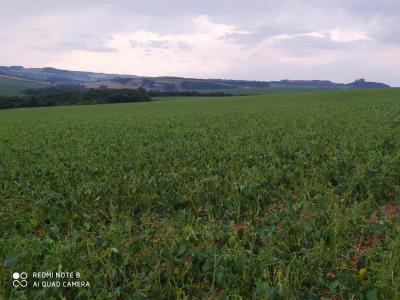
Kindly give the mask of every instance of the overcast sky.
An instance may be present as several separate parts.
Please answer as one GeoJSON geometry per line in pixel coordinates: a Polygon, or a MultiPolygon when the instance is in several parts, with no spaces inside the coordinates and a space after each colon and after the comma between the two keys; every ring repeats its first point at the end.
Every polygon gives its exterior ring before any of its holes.
{"type": "Polygon", "coordinates": [[[400,0],[240,0],[205,0],[199,1],[177,0],[68,0],[0,0],[0,65],[22,65],[28,67],[38,67],[49,66],[68,69],[142,75],[167,75],[193,77],[269,80],[290,79],[328,79],[340,82],[349,82],[359,78],[384,82],[400,87],[400,0]]]}

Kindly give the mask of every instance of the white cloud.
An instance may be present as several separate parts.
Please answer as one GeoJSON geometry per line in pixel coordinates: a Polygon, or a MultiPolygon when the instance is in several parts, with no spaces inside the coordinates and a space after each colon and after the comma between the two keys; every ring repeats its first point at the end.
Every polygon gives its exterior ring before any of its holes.
{"type": "Polygon", "coordinates": [[[96,53],[79,49],[65,53],[62,57],[52,63],[60,67],[73,69],[78,67],[100,71],[105,69],[115,72],[131,73],[145,75],[149,75],[212,76],[228,73],[233,62],[240,56],[240,46],[223,39],[226,34],[235,33],[245,34],[245,32],[237,30],[234,26],[226,24],[212,22],[207,16],[192,17],[188,23],[182,25],[191,29],[189,33],[162,34],[145,30],[140,30],[128,33],[120,33],[112,34],[110,39],[106,43],[104,47],[117,50],[115,52],[105,53],[96,53]]]}
{"type": "Polygon", "coordinates": [[[334,29],[327,32],[327,33],[332,40],[336,42],[341,42],[345,43],[348,42],[361,41],[368,40],[370,39],[367,32],[363,31],[347,30],[344,30],[334,29]]]}
{"type": "Polygon", "coordinates": [[[293,34],[281,34],[270,37],[266,41],[272,44],[280,41],[285,40],[294,39],[300,37],[311,37],[323,39],[327,39],[328,38],[334,42],[345,43],[360,41],[370,40],[368,33],[363,31],[348,30],[334,29],[329,30],[321,31],[308,32],[293,34]]]}

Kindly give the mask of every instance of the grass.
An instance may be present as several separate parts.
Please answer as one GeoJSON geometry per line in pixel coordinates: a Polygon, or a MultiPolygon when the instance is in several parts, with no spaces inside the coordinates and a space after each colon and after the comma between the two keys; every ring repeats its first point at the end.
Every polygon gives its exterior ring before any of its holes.
{"type": "Polygon", "coordinates": [[[18,79],[10,77],[0,76],[0,96],[23,96],[25,90],[29,89],[42,88],[47,86],[48,85],[44,83],[27,80],[22,79],[18,79]]]}
{"type": "Polygon", "coordinates": [[[196,298],[252,299],[400,299],[400,223],[398,211],[400,203],[400,89],[370,91],[339,91],[226,98],[207,98],[173,99],[148,103],[21,109],[0,111],[0,227],[0,298],[21,299],[188,299],[196,298]],[[82,280],[89,281],[91,288],[12,288],[11,272],[59,271],[80,272],[82,280]]]}

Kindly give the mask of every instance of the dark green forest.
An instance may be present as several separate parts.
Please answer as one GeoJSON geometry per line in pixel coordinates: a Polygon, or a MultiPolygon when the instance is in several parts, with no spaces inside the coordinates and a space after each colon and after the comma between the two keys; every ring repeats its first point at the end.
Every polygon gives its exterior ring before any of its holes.
{"type": "Polygon", "coordinates": [[[25,91],[26,96],[20,97],[14,97],[0,96],[0,109],[4,109],[28,107],[39,107],[52,106],[75,105],[103,104],[112,103],[127,103],[151,101],[151,97],[184,96],[207,96],[211,97],[230,96],[230,94],[220,93],[222,92],[201,93],[194,91],[171,91],[167,92],[159,91],[148,91],[144,88],[132,89],[87,89],[82,86],[79,85],[75,86],[67,86],[51,87],[39,89],[31,89],[25,91]]]}
{"type": "Polygon", "coordinates": [[[134,90],[89,90],[66,88],[47,88],[49,89],[27,90],[27,96],[21,97],[0,97],[0,109],[12,108],[29,107],[56,106],[65,105],[94,104],[117,103],[125,103],[151,101],[145,89],[141,88],[134,90]]]}

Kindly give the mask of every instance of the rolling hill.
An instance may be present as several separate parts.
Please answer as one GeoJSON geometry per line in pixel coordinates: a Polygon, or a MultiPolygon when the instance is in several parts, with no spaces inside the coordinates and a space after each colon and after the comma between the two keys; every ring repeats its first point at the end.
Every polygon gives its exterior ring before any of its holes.
{"type": "Polygon", "coordinates": [[[0,76],[0,95],[7,96],[19,96],[23,95],[25,90],[30,89],[34,89],[46,87],[49,85],[48,83],[26,79],[16,77],[12,77],[1,75],[0,76]]]}
{"type": "Polygon", "coordinates": [[[39,81],[45,82],[52,85],[82,85],[87,88],[118,89],[135,89],[142,86],[148,90],[171,91],[219,91],[242,95],[255,94],[265,94],[274,93],[277,91],[293,91],[314,89],[345,89],[368,88],[390,88],[385,83],[369,82],[363,79],[360,79],[348,84],[342,83],[337,83],[327,80],[291,80],[269,81],[236,80],[226,79],[203,79],[176,77],[147,77],[132,75],[109,74],[92,72],[63,70],[49,67],[41,68],[25,68],[21,66],[9,66],[11,67],[0,66],[0,74],[11,77],[16,77],[28,80],[39,81]]]}

